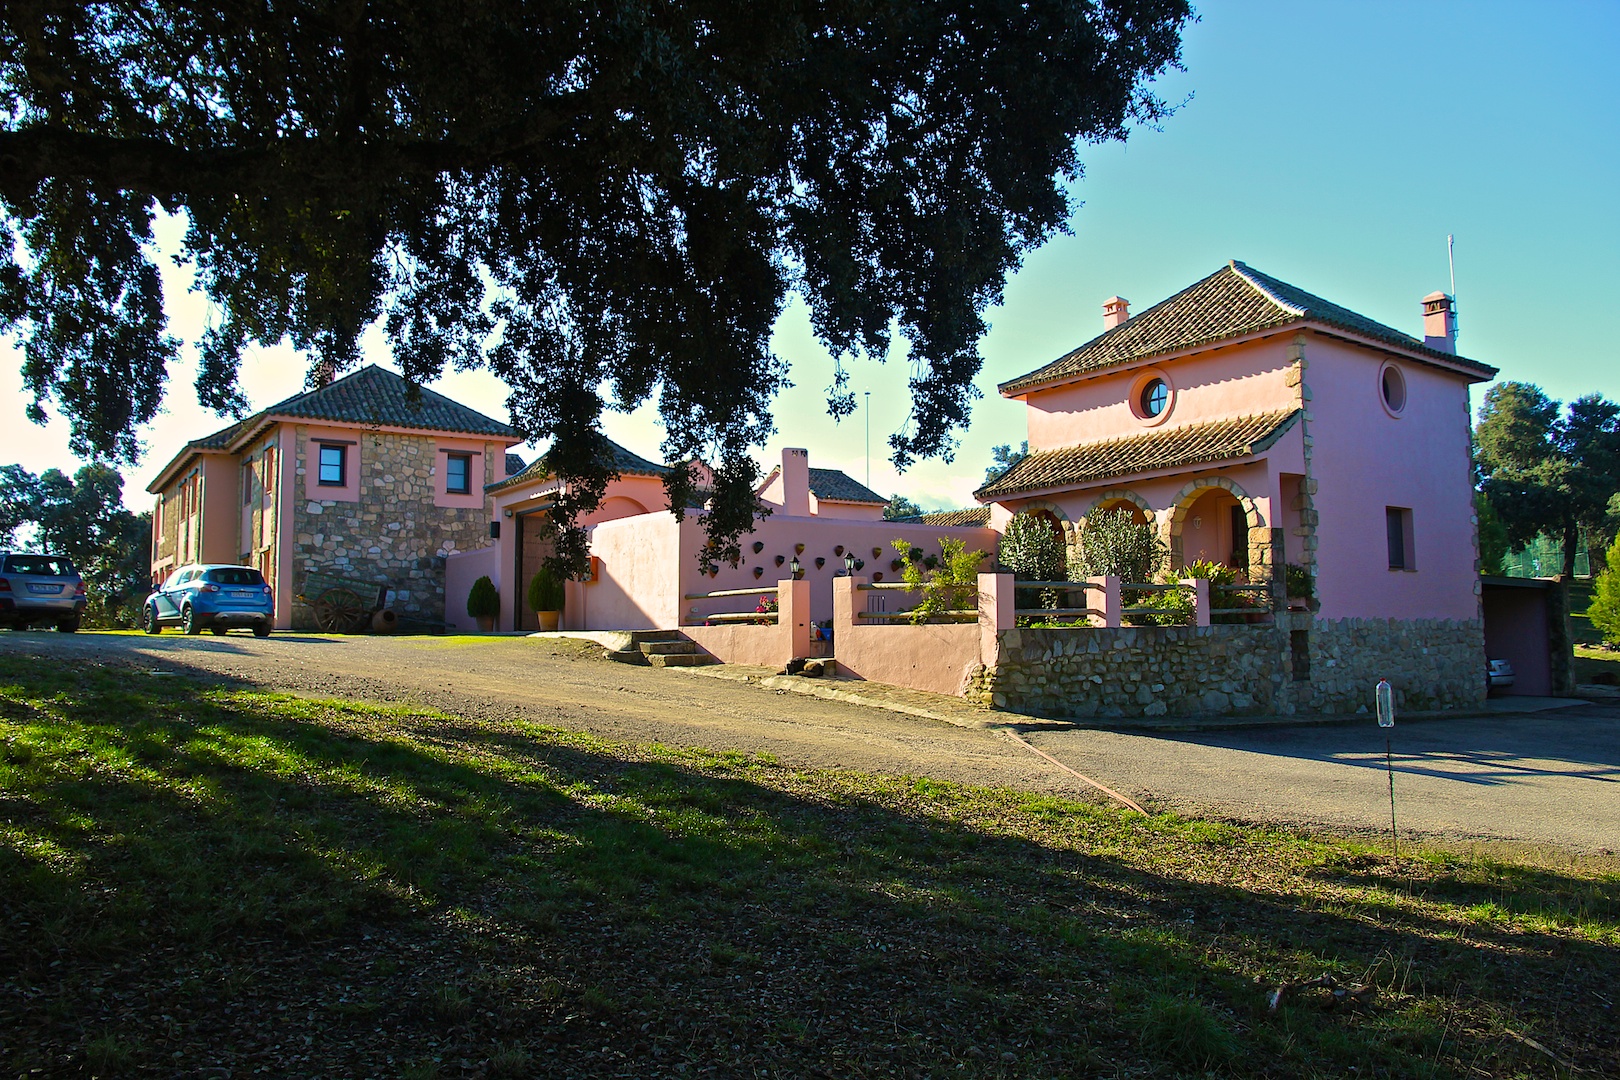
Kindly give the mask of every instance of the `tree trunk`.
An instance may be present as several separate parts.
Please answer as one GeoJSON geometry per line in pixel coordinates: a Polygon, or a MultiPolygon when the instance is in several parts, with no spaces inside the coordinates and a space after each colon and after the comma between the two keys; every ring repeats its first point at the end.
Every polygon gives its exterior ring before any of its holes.
{"type": "Polygon", "coordinates": [[[1563,533],[1563,568],[1562,573],[1566,581],[1573,580],[1579,541],[1579,526],[1574,523],[1566,523],[1563,533]]]}

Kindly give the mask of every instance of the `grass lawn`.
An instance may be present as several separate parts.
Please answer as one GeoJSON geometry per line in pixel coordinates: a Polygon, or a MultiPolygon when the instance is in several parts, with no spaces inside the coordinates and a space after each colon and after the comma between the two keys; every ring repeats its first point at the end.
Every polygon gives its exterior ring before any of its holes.
{"type": "Polygon", "coordinates": [[[1620,878],[1595,868],[1509,865],[1429,852],[1393,858],[1366,846],[918,779],[790,769],[768,758],[611,743],[535,724],[472,722],[433,712],[263,694],[122,669],[66,669],[0,656],[0,1066],[6,1075],[583,1076],[1110,1076],[1432,1077],[1620,1075],[1614,976],[1620,969],[1620,878]],[[1295,988],[1269,1009],[1276,987],[1329,974],[1339,988],[1295,988]]]}

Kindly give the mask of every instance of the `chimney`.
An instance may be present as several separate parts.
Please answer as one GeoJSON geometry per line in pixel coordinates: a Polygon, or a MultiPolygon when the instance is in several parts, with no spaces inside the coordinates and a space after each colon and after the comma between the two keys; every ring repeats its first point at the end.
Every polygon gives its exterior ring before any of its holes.
{"type": "Polygon", "coordinates": [[[1119,296],[1114,296],[1105,301],[1103,307],[1105,330],[1113,328],[1122,324],[1129,319],[1129,301],[1119,296]]]}
{"type": "Polygon", "coordinates": [[[808,453],[806,449],[785,448],[782,453],[781,479],[782,483],[782,513],[786,516],[811,516],[808,468],[808,453]]]}
{"type": "Polygon", "coordinates": [[[1424,297],[1422,303],[1424,322],[1424,342],[1430,348],[1449,353],[1455,353],[1456,319],[1453,298],[1442,292],[1436,291],[1424,297]]]}

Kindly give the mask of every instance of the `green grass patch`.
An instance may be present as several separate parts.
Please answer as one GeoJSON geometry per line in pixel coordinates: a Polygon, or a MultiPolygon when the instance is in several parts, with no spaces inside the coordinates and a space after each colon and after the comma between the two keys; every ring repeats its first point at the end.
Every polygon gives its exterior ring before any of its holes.
{"type": "Polygon", "coordinates": [[[1611,975],[1620,965],[1620,879],[1599,869],[1521,865],[1432,851],[1394,858],[1359,844],[918,778],[789,769],[768,756],[620,744],[536,723],[471,721],[431,710],[300,698],[149,676],[135,669],[58,668],[0,656],[0,1063],[13,1075],[170,1073],[179,1061],[274,1075],[594,1075],[1221,1076],[1548,1076],[1618,1072],[1611,975]],[[1304,989],[1269,1007],[1273,988],[1325,975],[1374,990],[1369,1001],[1304,989]]]}

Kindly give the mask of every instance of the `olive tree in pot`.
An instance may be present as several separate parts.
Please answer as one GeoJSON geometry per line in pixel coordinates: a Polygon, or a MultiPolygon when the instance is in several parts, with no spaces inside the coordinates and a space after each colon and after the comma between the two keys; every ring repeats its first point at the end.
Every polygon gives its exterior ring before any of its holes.
{"type": "Polygon", "coordinates": [[[554,575],[549,569],[542,567],[531,580],[527,592],[527,602],[537,616],[541,632],[553,632],[558,630],[565,601],[563,581],[554,575]]]}
{"type": "Polygon", "coordinates": [[[480,631],[489,632],[493,630],[500,606],[498,593],[490,577],[486,575],[477,579],[470,590],[467,602],[467,614],[476,620],[480,631]]]}

